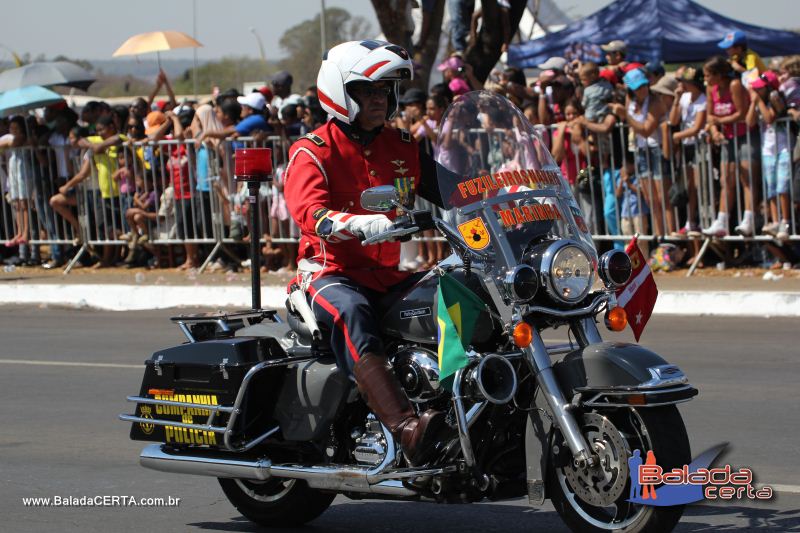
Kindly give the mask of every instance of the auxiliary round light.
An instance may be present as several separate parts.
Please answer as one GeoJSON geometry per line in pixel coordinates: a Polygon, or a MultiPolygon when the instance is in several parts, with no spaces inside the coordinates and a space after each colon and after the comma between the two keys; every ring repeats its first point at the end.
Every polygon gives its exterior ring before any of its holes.
{"type": "Polygon", "coordinates": [[[533,339],[533,331],[531,326],[525,322],[520,322],[514,326],[513,333],[513,339],[515,344],[520,348],[524,348],[530,345],[533,339]]]}
{"type": "Polygon", "coordinates": [[[521,303],[528,302],[534,298],[539,288],[538,274],[532,267],[526,264],[518,265],[506,275],[504,282],[508,295],[513,301],[521,303]]]}
{"type": "Polygon", "coordinates": [[[600,276],[608,288],[616,288],[626,283],[630,277],[632,270],[632,266],[630,258],[626,253],[620,250],[612,250],[605,253],[601,256],[598,269],[600,276]]]}
{"type": "Polygon", "coordinates": [[[607,312],[605,316],[605,323],[607,328],[612,331],[619,332],[624,330],[627,325],[627,315],[625,309],[621,307],[615,307],[607,312]]]}

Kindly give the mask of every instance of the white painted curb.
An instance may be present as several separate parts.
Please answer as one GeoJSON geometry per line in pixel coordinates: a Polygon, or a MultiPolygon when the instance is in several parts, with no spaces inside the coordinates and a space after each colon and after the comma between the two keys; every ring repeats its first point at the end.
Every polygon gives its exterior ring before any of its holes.
{"type": "MultiPolygon", "coordinates": [[[[0,303],[65,305],[80,308],[94,308],[104,310],[123,311],[159,309],[177,307],[211,307],[245,309],[251,306],[251,287],[233,286],[168,286],[113,284],[10,284],[0,287],[0,303]]],[[[287,295],[285,286],[263,286],[261,292],[263,308],[283,307],[287,295]]]]}
{"type": "Polygon", "coordinates": [[[663,291],[658,293],[658,298],[654,310],[654,314],[670,315],[690,315],[773,317],[800,317],[800,292],[743,291],[663,291]]]}
{"type": "MultiPolygon", "coordinates": [[[[250,307],[251,297],[250,287],[205,285],[191,286],[165,286],[117,284],[17,284],[0,285],[0,304],[45,304],[118,311],[159,309],[177,307],[212,307],[241,309],[250,307]]],[[[727,291],[660,291],[653,314],[696,316],[700,315],[719,316],[800,317],[800,292],[781,292],[765,291],[749,292],[727,291]]],[[[287,293],[283,285],[262,286],[262,307],[267,308],[283,308],[287,293]]]]}

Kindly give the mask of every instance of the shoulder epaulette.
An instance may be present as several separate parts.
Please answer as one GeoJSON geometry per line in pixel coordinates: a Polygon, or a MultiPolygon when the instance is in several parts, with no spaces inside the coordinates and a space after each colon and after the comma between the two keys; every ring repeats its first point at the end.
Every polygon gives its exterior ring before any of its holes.
{"type": "Polygon", "coordinates": [[[407,143],[411,143],[412,139],[412,137],[410,131],[405,129],[400,129],[401,140],[407,143]]]}
{"type": "Polygon", "coordinates": [[[313,133],[308,133],[303,137],[308,139],[318,146],[321,146],[319,147],[325,146],[325,141],[319,136],[313,133]]]}

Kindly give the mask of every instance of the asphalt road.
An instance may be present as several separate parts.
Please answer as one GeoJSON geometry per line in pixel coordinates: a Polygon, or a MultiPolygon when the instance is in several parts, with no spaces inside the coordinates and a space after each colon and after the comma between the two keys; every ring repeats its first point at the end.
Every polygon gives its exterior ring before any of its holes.
{"type": "MultiPolygon", "coordinates": [[[[141,377],[139,366],[154,350],[182,341],[181,332],[167,321],[170,311],[117,313],[5,306],[0,312],[0,531],[249,531],[253,527],[227,502],[214,479],[149,472],[137,465],[141,444],[128,440],[128,425],[117,421],[117,413],[130,412],[124,396],[138,391],[141,377]],[[181,497],[179,508],[117,507],[24,507],[22,497],[79,496],[181,497]]],[[[771,503],[737,501],[716,505],[689,506],[677,531],[723,530],[800,531],[800,436],[796,407],[800,401],[796,366],[799,355],[796,319],[731,319],[654,317],[641,342],[681,366],[701,392],[698,398],[681,406],[695,454],[718,442],[731,442],[725,462],[754,468],[758,483],[782,487],[771,503]]],[[[535,510],[522,501],[456,506],[369,501],[354,502],[341,498],[308,529],[312,531],[398,531],[413,528],[415,533],[447,531],[565,531],[564,527],[550,505],[535,510]]],[[[629,335],[605,335],[609,339],[629,340],[629,335]]],[[[553,340],[562,339],[558,330],[547,337],[553,340]]]]}

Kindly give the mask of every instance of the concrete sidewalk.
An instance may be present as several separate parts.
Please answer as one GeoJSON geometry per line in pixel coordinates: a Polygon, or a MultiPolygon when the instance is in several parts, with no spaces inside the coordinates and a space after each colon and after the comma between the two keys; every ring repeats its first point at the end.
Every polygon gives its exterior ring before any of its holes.
{"type": "MultiPolygon", "coordinates": [[[[76,269],[69,275],[30,268],[18,268],[11,272],[0,272],[0,303],[13,304],[58,305],[122,311],[179,307],[228,308],[247,308],[250,304],[250,273],[189,273],[164,270],[126,269],[76,269]]],[[[669,315],[771,316],[800,316],[800,270],[770,271],[747,269],[718,271],[707,269],[687,279],[684,271],[655,275],[659,296],[654,313],[669,315]]],[[[262,303],[264,307],[281,308],[286,297],[285,287],[292,274],[270,274],[262,275],[262,303]]]]}

